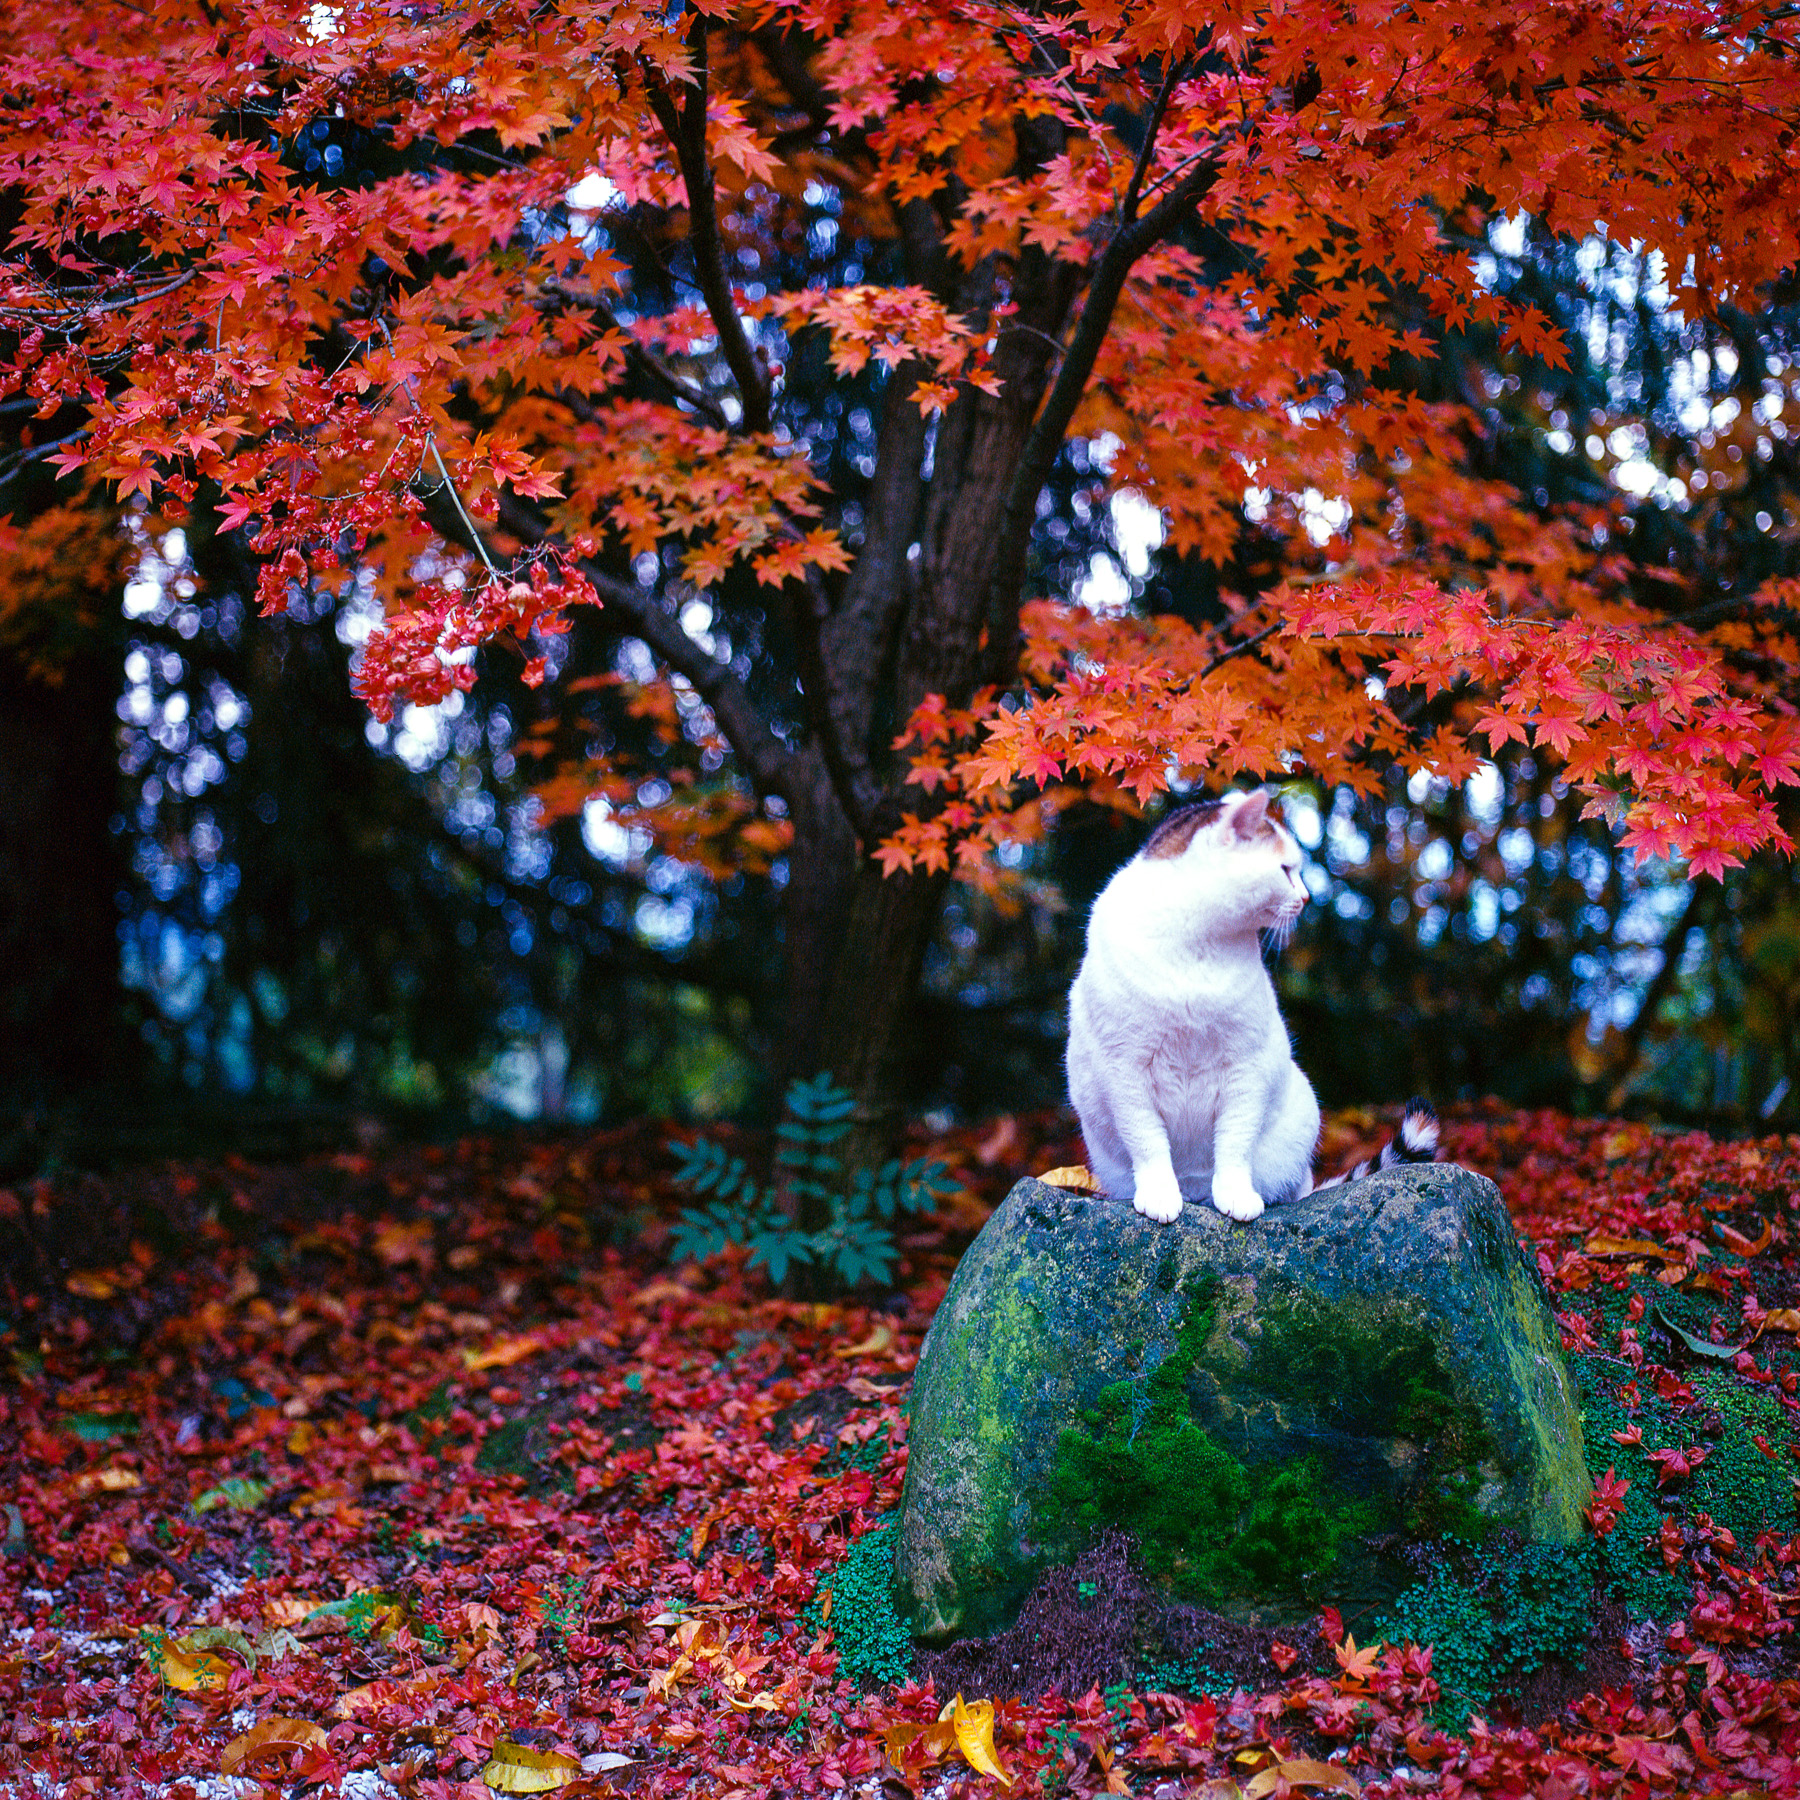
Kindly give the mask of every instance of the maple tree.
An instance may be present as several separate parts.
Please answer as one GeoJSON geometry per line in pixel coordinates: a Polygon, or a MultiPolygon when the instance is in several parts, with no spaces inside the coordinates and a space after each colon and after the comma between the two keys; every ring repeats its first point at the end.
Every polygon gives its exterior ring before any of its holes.
{"type": "Polygon", "coordinates": [[[1308,771],[1367,793],[1391,761],[1455,781],[1510,746],[1530,745],[1639,851],[1676,853],[1711,875],[1786,837],[1771,795],[1797,772],[1787,581],[1684,618],[1635,590],[1618,497],[1536,508],[1480,466],[1470,397],[1423,398],[1404,379],[1460,333],[1491,329],[1520,366],[1557,368],[1567,352],[1546,312],[1485,276],[1474,248],[1501,215],[1663,265],[1677,307],[1754,307],[1800,249],[1786,191],[1800,28],[1782,6],[1401,7],[1300,0],[1255,11],[778,0],[750,9],[177,0],[71,8],[24,0],[7,26],[0,175],[15,214],[0,282],[0,399],[26,417],[18,455],[58,475],[60,517],[99,495],[173,519],[203,505],[260,558],[259,602],[278,612],[314,583],[365,584],[385,610],[356,675],[377,716],[470,686],[484,647],[513,645],[529,685],[556,679],[574,711],[538,721],[547,817],[599,801],[704,867],[762,869],[785,857],[791,1068],[830,1067],[891,1130],[895,1069],[925,943],[952,871],[997,882],[988,853],[1076,795],[1133,811],[1171,784],[1308,771]],[[1135,490],[1159,510],[1171,551],[1229,563],[1255,501],[1274,567],[1197,619],[1097,613],[1036,592],[1038,512],[1075,439],[1107,446],[1103,488],[1135,490]],[[856,415],[828,447],[819,390],[856,415]],[[650,753],[621,750],[619,722],[650,731],[650,753]]]}

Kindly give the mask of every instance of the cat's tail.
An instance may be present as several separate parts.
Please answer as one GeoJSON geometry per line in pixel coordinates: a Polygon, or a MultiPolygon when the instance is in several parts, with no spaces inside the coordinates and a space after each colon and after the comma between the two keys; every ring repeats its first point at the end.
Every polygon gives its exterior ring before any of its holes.
{"type": "Polygon", "coordinates": [[[1375,1157],[1358,1162],[1354,1167],[1316,1184],[1317,1191],[1356,1181],[1372,1173],[1405,1164],[1428,1163],[1438,1159],[1440,1152],[1440,1126],[1433,1107],[1416,1096],[1406,1104],[1398,1130],[1375,1157]]]}

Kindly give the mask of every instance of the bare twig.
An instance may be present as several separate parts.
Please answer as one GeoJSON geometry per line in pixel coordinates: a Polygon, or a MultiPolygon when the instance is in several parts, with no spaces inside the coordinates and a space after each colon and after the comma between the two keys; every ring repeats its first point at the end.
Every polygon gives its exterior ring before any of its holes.
{"type": "Polygon", "coordinates": [[[6,484],[26,468],[61,448],[79,441],[90,435],[90,428],[83,428],[61,438],[17,452],[0,469],[0,485],[6,484]]]}
{"type": "Polygon", "coordinates": [[[1153,153],[1155,142],[1175,84],[1185,66],[1185,62],[1171,62],[1154,102],[1139,153],[1120,207],[1119,218],[1127,225],[1136,219],[1143,184],[1153,153]]]}
{"type": "Polygon", "coordinates": [[[1244,639],[1240,640],[1214,656],[1202,667],[1196,679],[1203,679],[1228,662],[1250,651],[1281,629],[1283,621],[1276,620],[1244,639]]]}
{"type": "Polygon", "coordinates": [[[1086,296],[1055,381],[1023,445],[1008,488],[999,523],[1000,547],[989,589],[987,613],[990,624],[1011,609],[1023,579],[1028,542],[1038,496],[1048,478],[1103,345],[1130,270],[1138,259],[1185,217],[1217,180],[1222,163],[1216,154],[1193,170],[1151,210],[1117,229],[1094,265],[1086,296]]]}
{"type": "MultiPolygon", "coordinates": [[[[466,508],[447,467],[412,377],[408,376],[401,383],[416,416],[426,422],[426,441],[438,471],[443,489],[447,492],[466,531],[467,539],[492,577],[501,580],[501,573],[466,508]]],[[[392,354],[393,340],[385,321],[377,314],[374,320],[392,354]]]]}

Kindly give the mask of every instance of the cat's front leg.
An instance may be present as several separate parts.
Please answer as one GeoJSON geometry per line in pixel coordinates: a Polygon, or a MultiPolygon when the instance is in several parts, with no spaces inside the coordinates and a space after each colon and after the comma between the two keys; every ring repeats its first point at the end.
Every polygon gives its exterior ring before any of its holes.
{"type": "Polygon", "coordinates": [[[1248,1169],[1231,1169],[1219,1168],[1214,1171],[1211,1188],[1212,1200],[1216,1209],[1226,1217],[1239,1222],[1248,1222],[1260,1217],[1265,1209],[1264,1199],[1255,1189],[1248,1169]]]}
{"type": "Polygon", "coordinates": [[[1133,1206],[1138,1213],[1157,1223],[1170,1223],[1178,1218],[1183,1208],[1183,1202],[1172,1164],[1166,1162],[1135,1168],[1133,1206]]]}
{"type": "Polygon", "coordinates": [[[1251,1176],[1251,1155],[1263,1115],[1262,1097],[1253,1084],[1248,1082],[1223,1095],[1214,1133],[1214,1152],[1211,1194],[1214,1206],[1224,1217],[1246,1223],[1260,1217],[1265,1203],[1251,1176]]]}

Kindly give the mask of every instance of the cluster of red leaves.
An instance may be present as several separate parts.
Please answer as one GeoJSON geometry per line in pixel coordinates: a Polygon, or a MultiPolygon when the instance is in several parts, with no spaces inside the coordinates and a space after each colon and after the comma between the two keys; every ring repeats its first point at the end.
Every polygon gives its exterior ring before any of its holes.
{"type": "MultiPolygon", "coordinates": [[[[1222,629],[1199,630],[1176,618],[1099,617],[1044,601],[1025,608],[1024,676],[1035,688],[1025,702],[984,691],[968,709],[950,710],[935,695],[918,708],[895,746],[913,752],[912,782],[944,802],[909,819],[880,853],[887,867],[972,868],[996,841],[1037,836],[1039,809],[1019,802],[1032,788],[1137,810],[1176,780],[1220,782],[1303,766],[1369,795],[1390,758],[1459,784],[1512,741],[1555,760],[1586,799],[1585,812],[1621,827],[1624,845],[1643,855],[1685,855],[1695,873],[1721,875],[1754,842],[1790,847],[1770,795],[1800,778],[1800,731],[1791,708],[1738,680],[1721,648],[1693,635],[1659,632],[1643,609],[1614,604],[1604,618],[1562,619],[1549,603],[1496,607],[1490,594],[1446,594],[1426,575],[1395,573],[1308,590],[1283,588],[1222,629]],[[1432,700],[1458,695],[1450,722],[1422,740],[1402,720],[1408,701],[1432,700]]],[[[1755,633],[1777,617],[1791,584],[1771,583],[1745,630],[1755,633]]],[[[1796,647],[1775,631],[1775,653],[1792,663],[1796,647]]]]}
{"type": "MultiPolygon", "coordinates": [[[[854,1537],[895,1504],[905,1468],[904,1384],[959,1248],[1012,1178],[1075,1156],[1066,1118],[996,1120],[933,1147],[966,1170],[966,1191],[908,1240],[901,1290],[876,1307],[769,1299],[735,1267],[671,1270],[660,1254],[671,1204],[651,1130],[534,1145],[488,1141],[266,1168],[237,1160],[0,1193],[0,1269],[11,1380],[0,1399],[0,1793],[191,1795],[219,1772],[373,1792],[476,1800],[515,1779],[577,1795],[989,1792],[1001,1778],[974,1772],[989,1751],[1014,1792],[1588,1794],[1788,1792],[1800,1781],[1800,1684],[1790,1675],[1800,1540],[1771,1533],[1748,1545],[1698,1520],[1663,1530],[1662,1557],[1693,1580],[1693,1607],[1661,1642],[1632,1645],[1632,1678],[1543,1719],[1439,1731],[1429,1648],[1356,1644],[1330,1612],[1272,1653],[1261,1689],[1199,1699],[1117,1693],[954,1707],[928,1687],[857,1693],[809,1604],[854,1537]]],[[[1737,1373],[1790,1391],[1798,1140],[1727,1146],[1631,1126],[1492,1112],[1451,1119],[1450,1154],[1499,1178],[1575,1338],[1585,1297],[1642,1264],[1718,1299],[1717,1331],[1746,1338],[1737,1373]]],[[[1604,1350],[1641,1383],[1680,1384],[1626,1329],[1604,1350]]],[[[1352,1113],[1331,1121],[1326,1161],[1361,1150],[1380,1121],[1352,1113]]],[[[1651,1478],[1623,1443],[1613,1483],[1651,1478]]]]}

